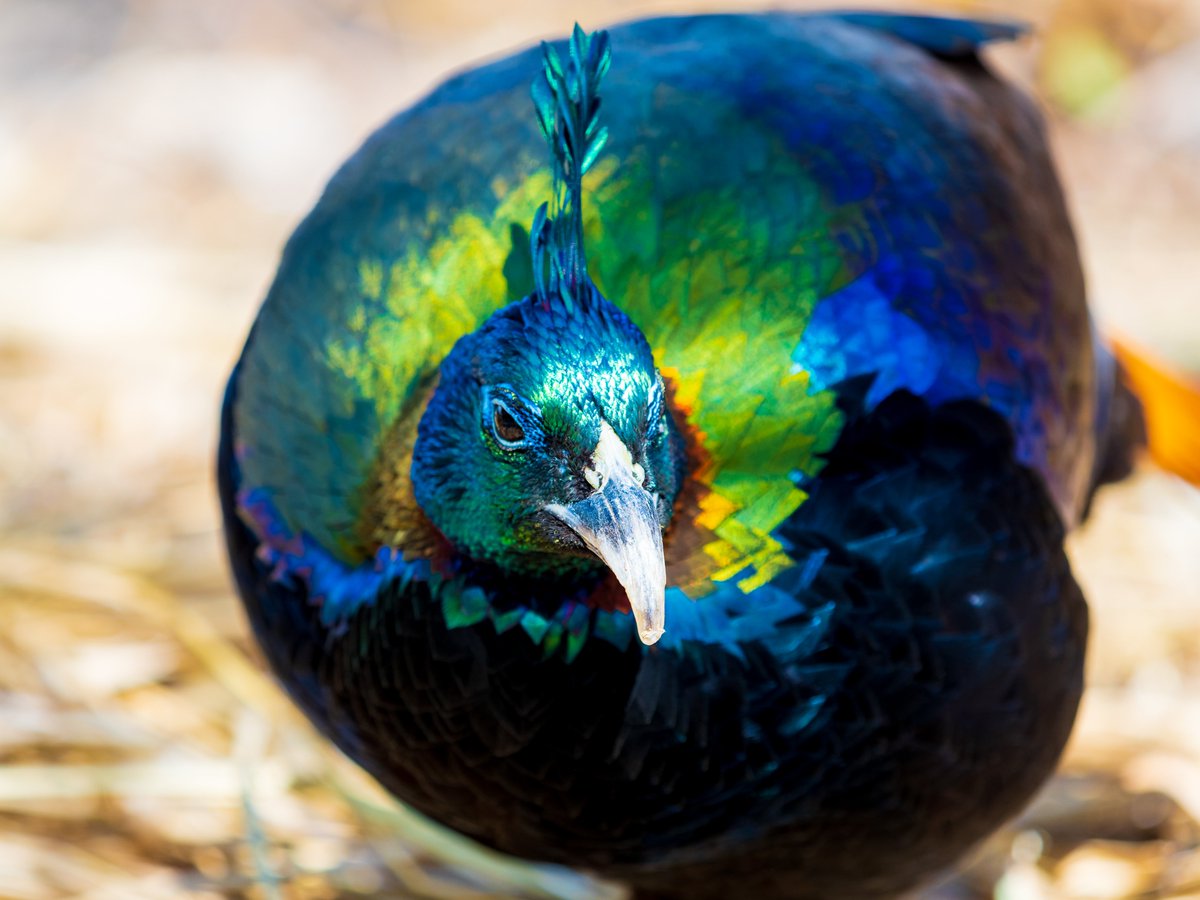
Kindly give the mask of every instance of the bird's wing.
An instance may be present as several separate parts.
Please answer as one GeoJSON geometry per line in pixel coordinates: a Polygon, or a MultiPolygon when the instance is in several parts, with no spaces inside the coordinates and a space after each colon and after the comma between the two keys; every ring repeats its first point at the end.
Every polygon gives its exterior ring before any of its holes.
{"type": "Polygon", "coordinates": [[[986,20],[870,12],[844,12],[837,15],[839,19],[850,24],[891,35],[937,55],[953,58],[974,56],[984,44],[1013,40],[1028,32],[1027,24],[1012,21],[986,20]]]}

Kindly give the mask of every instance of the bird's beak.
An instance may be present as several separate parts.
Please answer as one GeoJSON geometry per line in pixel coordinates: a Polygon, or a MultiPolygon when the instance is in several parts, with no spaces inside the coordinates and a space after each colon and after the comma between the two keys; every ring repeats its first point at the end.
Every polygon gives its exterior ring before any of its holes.
{"type": "Polygon", "coordinates": [[[645,475],[633,464],[631,453],[605,422],[590,468],[584,474],[596,490],[584,499],[567,505],[551,504],[545,508],[574,530],[591,550],[609,567],[626,591],[641,641],[649,646],[658,641],[664,631],[665,569],[661,530],[655,498],[641,486],[645,475]]]}

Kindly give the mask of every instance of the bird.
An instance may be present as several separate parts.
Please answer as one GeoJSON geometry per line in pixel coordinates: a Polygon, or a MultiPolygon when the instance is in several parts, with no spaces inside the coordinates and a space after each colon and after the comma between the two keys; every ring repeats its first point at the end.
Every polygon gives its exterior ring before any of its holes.
{"type": "MultiPolygon", "coordinates": [[[[1056,766],[1081,698],[1089,613],[1063,548],[1100,486],[1128,475],[1147,432],[1126,368],[1093,325],[1069,215],[1035,103],[991,72],[980,49],[1022,35],[1017,24],[890,13],[778,13],[653,18],[550,42],[454,76],[382,127],[339,170],[290,240],[225,391],[217,473],[229,559],[253,632],[269,667],[315,727],[405,804],[484,845],[518,857],[573,867],[626,883],[636,897],[882,898],[931,879],[1023,807],[1056,766]]],[[[1171,409],[1197,410],[1195,385],[1185,383],[1171,409]]]]}

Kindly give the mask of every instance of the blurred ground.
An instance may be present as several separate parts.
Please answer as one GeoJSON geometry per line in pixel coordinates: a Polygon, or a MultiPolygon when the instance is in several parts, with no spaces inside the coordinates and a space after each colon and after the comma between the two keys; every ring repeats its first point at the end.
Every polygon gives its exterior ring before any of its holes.
{"type": "MultiPolygon", "coordinates": [[[[576,15],[589,28],[650,11],[718,8],[707,0],[613,0],[576,7],[548,0],[402,2],[398,0],[3,0],[0,4],[0,898],[305,897],[595,896],[601,891],[567,875],[514,866],[468,848],[400,811],[320,741],[255,666],[221,555],[211,468],[219,394],[286,236],[335,168],[375,126],[449,70],[567,28],[576,15]]],[[[990,843],[965,873],[928,898],[1200,898],[1200,494],[1151,469],[1105,495],[1072,550],[1095,615],[1090,690],[1062,774],[1019,825],[990,843]]],[[[1038,36],[995,53],[996,65],[1040,94],[1050,116],[1101,321],[1200,372],[1200,0],[1029,0],[1005,5],[930,2],[925,8],[1020,16],[1039,24],[1038,36]]]]}

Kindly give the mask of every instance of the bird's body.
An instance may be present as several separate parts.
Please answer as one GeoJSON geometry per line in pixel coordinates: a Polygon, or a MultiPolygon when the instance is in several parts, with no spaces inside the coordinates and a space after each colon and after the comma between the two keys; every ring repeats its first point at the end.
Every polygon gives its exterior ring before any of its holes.
{"type": "Polygon", "coordinates": [[[528,249],[528,221],[553,184],[528,94],[541,57],[533,50],[454,78],[375,134],[338,175],[292,240],[226,394],[220,472],[231,560],[255,631],[274,670],[316,725],[401,799],[443,823],[503,851],[622,877],[648,896],[888,897],[938,870],[1020,808],[1053,767],[1073,721],[1081,686],[1087,612],[1061,547],[1101,475],[1118,468],[1128,442],[1113,433],[1119,398],[1109,357],[1094,344],[1075,244],[1036,113],[976,59],[978,44],[1016,33],[1005,26],[906,17],[777,15],[651,20],[611,30],[615,60],[602,94],[611,143],[584,184],[587,270],[606,302],[540,306],[528,249]],[[580,409],[590,403],[660,503],[666,564],[665,632],[654,646],[642,645],[622,589],[560,523],[591,489],[578,482],[525,532],[505,519],[534,482],[479,475],[536,431],[549,447],[559,425],[589,448],[607,446],[580,409]],[[486,386],[499,430],[476,447],[454,433],[466,387],[491,365],[516,374],[486,386]],[[559,401],[583,426],[555,424],[546,404],[559,401]],[[538,420],[519,405],[541,390],[538,420]]]}

